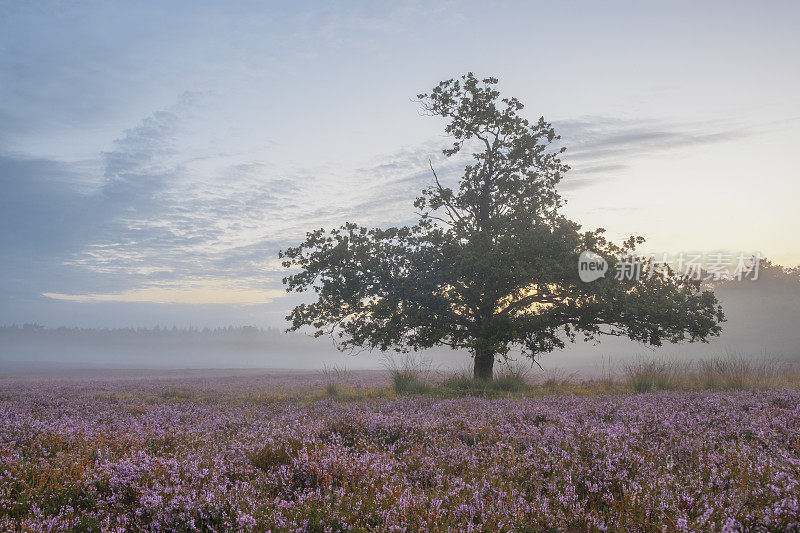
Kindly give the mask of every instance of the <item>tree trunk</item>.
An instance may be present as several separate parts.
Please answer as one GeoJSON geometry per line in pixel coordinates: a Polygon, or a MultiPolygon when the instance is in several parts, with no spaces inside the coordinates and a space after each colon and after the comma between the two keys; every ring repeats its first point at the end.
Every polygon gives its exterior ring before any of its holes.
{"type": "Polygon", "coordinates": [[[487,381],[491,381],[493,378],[493,366],[495,358],[495,354],[493,351],[484,349],[476,349],[474,357],[474,379],[478,379],[487,381]]]}

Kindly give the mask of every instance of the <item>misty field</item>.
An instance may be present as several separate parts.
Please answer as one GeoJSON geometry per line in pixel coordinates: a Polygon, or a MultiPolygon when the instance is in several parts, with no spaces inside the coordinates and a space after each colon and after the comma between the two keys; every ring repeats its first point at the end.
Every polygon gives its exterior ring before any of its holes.
{"type": "Polygon", "coordinates": [[[796,389],[630,392],[494,397],[447,397],[435,394],[395,395],[367,374],[339,391],[322,379],[290,375],[265,377],[89,380],[2,380],[0,402],[0,529],[24,531],[98,530],[125,531],[343,531],[569,531],[800,530],[800,393],[796,389]]]}

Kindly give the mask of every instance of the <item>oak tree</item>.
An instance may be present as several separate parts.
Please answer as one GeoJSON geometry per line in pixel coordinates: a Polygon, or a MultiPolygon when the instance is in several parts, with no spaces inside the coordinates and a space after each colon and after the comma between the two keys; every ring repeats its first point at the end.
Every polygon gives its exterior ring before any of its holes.
{"type": "Polygon", "coordinates": [[[618,335],[657,346],[664,342],[703,341],[720,333],[723,312],[712,292],[701,289],[699,282],[663,268],[656,273],[654,262],[642,257],[642,276],[616,276],[622,258],[633,254],[644,239],[636,236],[616,245],[605,238],[603,228],[588,232],[559,213],[563,201],[555,188],[568,170],[554,127],[542,118],[532,123],[522,116],[523,104],[515,98],[501,98],[495,78],[479,79],[472,74],[441,82],[429,93],[417,95],[424,114],[442,117],[453,143],[443,154],[451,158],[463,150],[474,150],[455,187],[445,187],[431,164],[431,183],[414,202],[420,219],[412,226],[369,228],[350,223],[329,231],[319,229],[308,233],[304,242],[279,253],[285,267],[294,269],[284,280],[288,291],[314,291],[315,301],[296,306],[287,317],[292,331],[310,325],[317,336],[331,333],[340,349],[418,350],[443,345],[468,351],[474,359],[474,378],[492,379],[494,362],[515,350],[533,359],[579,338],[596,339],[603,335],[618,335]],[[579,255],[589,249],[603,258],[608,268],[606,275],[590,282],[581,281],[578,270],[579,255]]]}

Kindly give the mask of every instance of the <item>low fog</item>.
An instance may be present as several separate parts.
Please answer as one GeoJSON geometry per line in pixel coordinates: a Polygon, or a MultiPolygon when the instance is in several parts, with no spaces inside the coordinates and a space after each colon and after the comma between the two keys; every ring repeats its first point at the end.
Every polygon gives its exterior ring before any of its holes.
{"type": "MultiPolygon", "coordinates": [[[[379,369],[386,365],[386,355],[379,352],[344,353],[336,350],[330,337],[315,338],[305,333],[286,334],[281,328],[258,328],[251,326],[231,326],[214,329],[181,329],[161,326],[148,329],[92,329],[48,328],[30,324],[0,327],[0,375],[82,375],[88,372],[119,372],[129,370],[225,369],[239,372],[253,370],[317,370],[330,367],[353,369],[379,369]]],[[[542,355],[539,361],[544,369],[564,369],[589,373],[633,359],[644,357],[667,357],[687,360],[728,354],[740,356],[770,358],[788,361],[800,361],[800,277],[797,270],[789,271],[774,266],[764,269],[758,279],[722,282],[714,288],[726,314],[722,335],[708,343],[667,344],[657,348],[614,337],[604,337],[598,342],[577,341],[564,349],[542,355]]],[[[469,353],[438,349],[417,354],[418,358],[428,360],[434,369],[466,369],[470,363],[469,353]]]]}

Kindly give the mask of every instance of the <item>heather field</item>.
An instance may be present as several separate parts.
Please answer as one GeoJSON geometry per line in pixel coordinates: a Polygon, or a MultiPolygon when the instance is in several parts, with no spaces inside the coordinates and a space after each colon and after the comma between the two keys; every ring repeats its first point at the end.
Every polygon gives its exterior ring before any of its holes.
{"type": "Polygon", "coordinates": [[[0,384],[0,529],[16,531],[571,531],[800,530],[800,392],[792,388],[761,390],[671,390],[641,393],[629,389],[519,394],[463,396],[430,392],[410,395],[394,394],[388,377],[364,373],[337,387],[328,376],[291,375],[84,380],[3,379],[0,384]]]}

